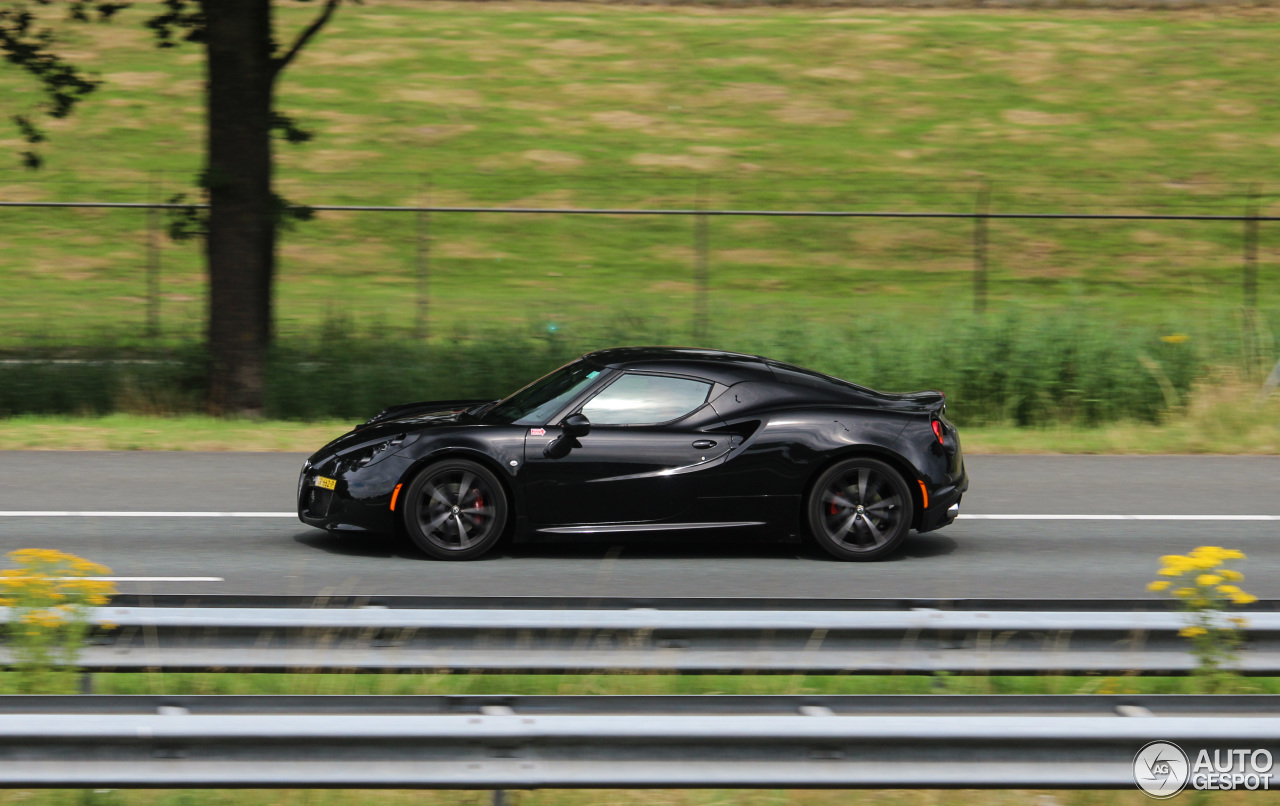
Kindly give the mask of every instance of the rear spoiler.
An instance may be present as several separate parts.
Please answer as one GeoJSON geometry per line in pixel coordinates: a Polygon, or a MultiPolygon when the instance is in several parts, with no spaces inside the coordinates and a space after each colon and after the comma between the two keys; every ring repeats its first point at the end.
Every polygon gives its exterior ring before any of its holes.
{"type": "Polygon", "coordinates": [[[935,390],[927,390],[903,394],[896,394],[880,393],[882,401],[887,408],[904,411],[941,415],[945,410],[946,406],[945,393],[935,390]]]}

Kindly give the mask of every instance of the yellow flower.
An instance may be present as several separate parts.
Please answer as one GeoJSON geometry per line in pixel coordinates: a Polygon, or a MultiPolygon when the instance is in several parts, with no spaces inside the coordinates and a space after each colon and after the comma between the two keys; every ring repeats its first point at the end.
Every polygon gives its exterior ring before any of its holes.
{"type": "Polygon", "coordinates": [[[1244,574],[1238,571],[1230,569],[1225,569],[1220,572],[1225,579],[1235,582],[1243,581],[1244,577],[1244,574]]]}
{"type": "Polygon", "coordinates": [[[1197,626],[1183,627],[1179,632],[1179,636],[1192,638],[1204,635],[1208,632],[1205,628],[1197,626]]]}
{"type": "Polygon", "coordinates": [[[1242,593],[1242,591],[1238,586],[1232,585],[1219,585],[1216,590],[1222,594],[1230,596],[1235,594],[1242,593]]]}
{"type": "Polygon", "coordinates": [[[1202,574],[1196,577],[1196,585],[1202,587],[1207,587],[1215,585],[1223,580],[1221,576],[1214,574],[1202,574]]]}
{"type": "Polygon", "coordinates": [[[58,630],[76,621],[87,607],[106,605],[116,588],[110,581],[86,578],[87,574],[110,575],[109,569],[74,555],[47,549],[18,549],[6,555],[20,567],[0,571],[0,589],[5,595],[0,598],[0,605],[16,609],[14,620],[27,626],[58,630]]]}
{"type": "Polygon", "coordinates": [[[1170,344],[1180,344],[1189,340],[1189,336],[1185,333],[1177,332],[1161,337],[1161,341],[1170,344]]]}
{"type": "Polygon", "coordinates": [[[19,619],[20,623],[42,628],[55,628],[62,624],[63,620],[57,612],[52,610],[34,610],[21,615],[19,619]]]}
{"type": "Polygon", "coordinates": [[[1194,588],[1184,587],[1174,591],[1174,595],[1183,598],[1189,597],[1195,594],[1196,592],[1194,588]]]}
{"type": "Polygon", "coordinates": [[[1241,560],[1246,559],[1246,555],[1242,552],[1237,550],[1224,550],[1221,558],[1228,560],[1241,560]]]}
{"type": "Polygon", "coordinates": [[[1233,603],[1239,605],[1246,605],[1258,601],[1257,597],[1245,593],[1241,593],[1232,596],[1231,598],[1233,603]]]}
{"type": "Polygon", "coordinates": [[[1235,626],[1239,628],[1247,627],[1248,623],[1248,619],[1238,616],[1230,617],[1229,621],[1235,626]]]}
{"type": "Polygon", "coordinates": [[[1172,583],[1168,581],[1153,581],[1147,585],[1147,590],[1152,591],[1162,591],[1168,589],[1172,583]]]}

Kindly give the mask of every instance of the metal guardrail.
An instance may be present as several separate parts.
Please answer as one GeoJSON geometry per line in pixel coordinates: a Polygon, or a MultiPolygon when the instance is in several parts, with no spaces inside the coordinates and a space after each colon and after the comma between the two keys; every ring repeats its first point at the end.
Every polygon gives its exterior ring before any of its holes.
{"type": "MultiPolygon", "coordinates": [[[[681,597],[496,595],[470,596],[382,594],[287,595],[262,594],[166,593],[121,593],[111,597],[112,606],[182,608],[429,609],[461,609],[628,610],[643,609],[666,610],[805,611],[908,611],[926,609],[949,611],[1128,612],[1133,611],[1176,612],[1176,608],[1169,600],[1152,595],[1145,598],[1065,599],[898,597],[858,598],[802,597],[681,597]]],[[[1264,599],[1239,608],[1243,613],[1280,611],[1280,599],[1264,599]]]]}
{"type": "Polygon", "coordinates": [[[1242,747],[1273,747],[1280,739],[1280,696],[1191,697],[1159,696],[1076,696],[306,697],[0,697],[0,787],[199,787],[522,788],[661,787],[1130,788],[1135,751],[1154,739],[1178,742],[1189,754],[1242,747]]]}
{"type": "MultiPolygon", "coordinates": [[[[722,607],[663,607],[661,600],[648,600],[648,607],[584,607],[593,600],[536,599],[527,606],[484,607],[482,599],[446,600],[436,607],[142,607],[115,605],[97,610],[94,620],[100,627],[79,661],[88,671],[179,670],[525,673],[648,672],[652,673],[965,674],[1189,673],[1197,666],[1187,641],[1176,634],[1186,624],[1185,615],[1162,606],[1147,610],[1035,609],[1037,602],[1019,602],[1024,609],[906,607],[907,602],[845,601],[793,610],[741,599],[722,607]]],[[[1238,668],[1244,674],[1280,674],[1280,614],[1270,603],[1247,612],[1246,640],[1238,668]]]]}

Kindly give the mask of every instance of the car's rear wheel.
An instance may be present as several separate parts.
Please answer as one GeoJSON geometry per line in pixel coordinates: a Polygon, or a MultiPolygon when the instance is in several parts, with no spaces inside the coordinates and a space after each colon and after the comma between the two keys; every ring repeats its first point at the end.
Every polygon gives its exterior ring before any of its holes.
{"type": "Polygon", "coordinates": [[[853,561],[875,560],[892,553],[906,537],[911,527],[914,505],[906,483],[898,472],[883,462],[866,458],[854,458],[837,463],[819,477],[811,490],[807,503],[807,515],[811,534],[822,548],[838,559],[853,561]]]}
{"type": "Polygon", "coordinates": [[[506,495],[497,477],[482,465],[463,459],[448,459],[429,466],[416,476],[408,488],[404,510],[405,527],[411,540],[422,550],[434,558],[450,560],[468,560],[483,555],[500,539],[506,526],[509,508],[506,495]]]}

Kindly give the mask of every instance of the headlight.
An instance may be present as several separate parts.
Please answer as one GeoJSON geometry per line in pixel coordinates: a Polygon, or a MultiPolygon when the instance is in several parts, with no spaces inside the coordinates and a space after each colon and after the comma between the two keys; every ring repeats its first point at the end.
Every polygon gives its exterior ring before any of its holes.
{"type": "Polygon", "coordinates": [[[385,441],[363,448],[353,456],[353,463],[355,467],[361,468],[370,466],[397,452],[401,448],[413,442],[418,438],[419,434],[399,434],[385,441]]]}
{"type": "Polygon", "coordinates": [[[311,463],[309,459],[304,461],[299,477],[298,484],[298,488],[296,497],[300,498],[304,483],[308,472],[311,468],[311,463]]]}

